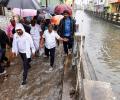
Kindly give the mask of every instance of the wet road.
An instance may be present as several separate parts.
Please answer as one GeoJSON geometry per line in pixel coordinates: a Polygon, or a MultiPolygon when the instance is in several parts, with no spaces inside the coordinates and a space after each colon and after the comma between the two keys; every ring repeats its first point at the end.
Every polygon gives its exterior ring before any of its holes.
{"type": "Polygon", "coordinates": [[[116,95],[120,95],[120,27],[114,25],[106,22],[97,18],[91,16],[81,11],[77,11],[76,13],[77,17],[77,23],[80,23],[80,33],[84,33],[86,36],[86,50],[87,50],[90,57],[92,63],[95,69],[96,75],[97,73],[98,80],[109,82],[112,84],[113,90],[114,92],[115,90],[116,95]],[[83,21],[83,22],[81,21],[82,19],[83,21]]]}
{"type": "Polygon", "coordinates": [[[8,68],[6,68],[8,76],[4,80],[3,77],[0,77],[0,100],[61,100],[62,90],[62,82],[63,70],[62,59],[63,59],[61,55],[61,49],[59,46],[56,51],[56,56],[54,70],[50,72],[51,71],[48,71],[50,65],[49,64],[49,59],[41,57],[39,59],[38,57],[33,59],[32,58],[31,66],[32,66],[30,70],[29,71],[28,76],[27,85],[23,86],[21,86],[22,78],[22,68],[21,61],[20,57],[15,58],[14,60],[14,64],[12,65],[8,68]]]}

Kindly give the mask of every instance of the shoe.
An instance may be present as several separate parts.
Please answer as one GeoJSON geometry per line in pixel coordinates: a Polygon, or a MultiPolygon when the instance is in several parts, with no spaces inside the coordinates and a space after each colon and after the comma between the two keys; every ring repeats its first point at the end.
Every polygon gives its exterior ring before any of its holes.
{"type": "Polygon", "coordinates": [[[50,58],[46,55],[43,55],[44,58],[50,58]]]}
{"type": "Polygon", "coordinates": [[[68,51],[68,55],[71,55],[72,54],[72,50],[70,48],[68,51]]]}
{"type": "Polygon", "coordinates": [[[22,85],[26,85],[26,81],[24,81],[23,80],[22,85]]]}
{"type": "Polygon", "coordinates": [[[0,74],[1,75],[2,75],[6,74],[6,70],[5,70],[1,73],[0,74]]]}
{"type": "Polygon", "coordinates": [[[69,55],[65,53],[64,56],[65,57],[67,57],[69,55]]]}
{"type": "Polygon", "coordinates": [[[10,61],[7,61],[6,66],[9,67],[10,67],[10,61]]]}
{"type": "Polygon", "coordinates": [[[31,65],[29,65],[28,69],[31,69],[31,65]]]}
{"type": "Polygon", "coordinates": [[[50,66],[49,71],[53,71],[53,67],[51,67],[50,66]]]}

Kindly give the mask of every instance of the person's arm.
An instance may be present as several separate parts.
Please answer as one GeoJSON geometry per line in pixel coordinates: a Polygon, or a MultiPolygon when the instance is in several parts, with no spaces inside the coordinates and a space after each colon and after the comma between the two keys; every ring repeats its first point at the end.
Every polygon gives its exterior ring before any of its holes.
{"type": "Polygon", "coordinates": [[[61,19],[57,29],[57,33],[61,36],[62,32],[62,21],[61,19]]]}
{"type": "Polygon", "coordinates": [[[8,37],[9,39],[11,34],[10,31],[10,26],[8,25],[6,29],[6,34],[8,37]]]}
{"type": "Polygon", "coordinates": [[[13,38],[12,49],[13,57],[16,56],[17,56],[18,52],[17,42],[16,38],[16,34],[14,34],[13,38]]]}
{"type": "Polygon", "coordinates": [[[68,40],[68,39],[60,37],[57,33],[56,31],[55,34],[56,39],[60,40],[61,41],[67,42],[68,40]]]}
{"type": "Polygon", "coordinates": [[[73,20],[73,31],[76,32],[77,31],[76,28],[77,27],[76,24],[76,20],[75,19],[71,19],[73,20]]]}
{"type": "Polygon", "coordinates": [[[45,34],[44,33],[41,37],[40,46],[42,49],[44,46],[45,38],[45,34]]]}
{"type": "Polygon", "coordinates": [[[29,34],[30,45],[31,51],[32,49],[32,54],[35,55],[35,47],[31,36],[29,34]]]}
{"type": "Polygon", "coordinates": [[[10,47],[10,41],[8,37],[4,31],[3,32],[3,38],[8,46],[10,47]]]}

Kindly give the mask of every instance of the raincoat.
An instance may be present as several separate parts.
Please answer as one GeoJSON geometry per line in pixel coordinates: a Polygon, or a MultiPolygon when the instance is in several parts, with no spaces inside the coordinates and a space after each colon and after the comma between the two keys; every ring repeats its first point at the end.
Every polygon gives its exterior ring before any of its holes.
{"type": "MultiPolygon", "coordinates": [[[[23,35],[22,35],[25,39],[26,40],[24,45],[23,43],[24,47],[25,45],[26,50],[25,51],[27,58],[30,58],[31,57],[31,53],[35,54],[35,49],[32,38],[31,39],[30,33],[29,35],[26,31],[25,33],[25,30],[22,24],[18,23],[19,24],[16,24],[15,30],[21,29],[23,31],[23,35]]],[[[18,39],[21,37],[17,34],[19,33],[15,33],[13,37],[12,51],[14,53],[17,55],[19,52],[18,43],[18,39]]]]}

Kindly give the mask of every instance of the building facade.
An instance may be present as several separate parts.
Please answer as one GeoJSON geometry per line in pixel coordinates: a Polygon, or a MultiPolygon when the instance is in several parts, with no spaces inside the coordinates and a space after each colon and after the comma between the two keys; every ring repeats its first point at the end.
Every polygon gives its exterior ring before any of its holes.
{"type": "Polygon", "coordinates": [[[40,6],[45,6],[54,7],[59,4],[63,2],[65,0],[38,0],[40,4],[40,6]]]}
{"type": "Polygon", "coordinates": [[[104,10],[105,4],[105,0],[96,0],[92,1],[94,2],[94,11],[99,12],[103,12],[104,10]]]}
{"type": "Polygon", "coordinates": [[[109,6],[110,8],[109,9],[111,13],[120,13],[120,0],[109,0],[109,6]]]}

